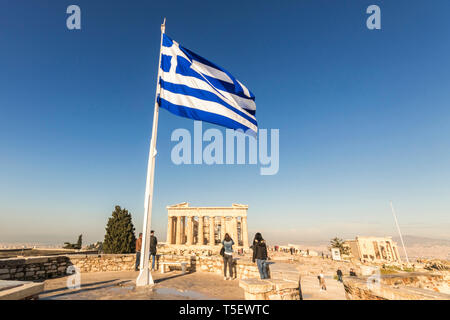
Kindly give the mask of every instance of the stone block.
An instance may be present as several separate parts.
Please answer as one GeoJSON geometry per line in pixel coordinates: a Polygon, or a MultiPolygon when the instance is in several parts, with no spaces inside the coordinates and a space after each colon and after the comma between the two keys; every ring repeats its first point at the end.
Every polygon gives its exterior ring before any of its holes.
{"type": "Polygon", "coordinates": [[[245,292],[244,297],[245,295],[245,300],[268,300],[267,293],[260,293],[254,294],[247,292],[245,292]]]}
{"type": "Polygon", "coordinates": [[[5,274],[9,274],[9,269],[5,269],[7,268],[3,269],[0,269],[0,275],[5,274]]]}
{"type": "Polygon", "coordinates": [[[274,286],[275,290],[279,291],[289,289],[298,289],[299,287],[299,286],[298,282],[291,281],[285,280],[275,279],[271,279],[270,281],[274,286]]]}
{"type": "Polygon", "coordinates": [[[272,290],[273,286],[268,280],[252,279],[241,279],[239,282],[239,286],[244,289],[245,293],[255,294],[259,294],[268,292],[272,290]]]}
{"type": "Polygon", "coordinates": [[[48,262],[49,257],[34,257],[32,258],[28,258],[25,260],[25,264],[40,264],[48,262]]]}
{"type": "Polygon", "coordinates": [[[8,273],[9,274],[4,274],[0,275],[0,280],[4,280],[12,278],[10,277],[12,276],[8,273]]]}

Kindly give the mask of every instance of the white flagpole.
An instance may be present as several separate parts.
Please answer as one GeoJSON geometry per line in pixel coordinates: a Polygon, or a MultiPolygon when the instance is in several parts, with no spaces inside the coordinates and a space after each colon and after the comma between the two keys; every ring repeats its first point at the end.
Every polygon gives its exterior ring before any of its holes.
{"type": "Polygon", "coordinates": [[[407,262],[408,266],[410,264],[409,261],[408,257],[404,243],[403,239],[398,223],[395,212],[392,201],[390,201],[390,204],[394,218],[395,222],[400,238],[403,248],[404,252],[407,262]]]}
{"type": "Polygon", "coordinates": [[[151,273],[149,268],[150,244],[151,218],[153,198],[154,174],[156,151],[157,130],[158,126],[159,106],[157,100],[160,89],[159,79],[160,77],[161,51],[162,47],[163,35],[165,32],[165,17],[163,23],[161,26],[161,39],[157,78],[153,123],[152,134],[149,151],[146,185],[145,198],[144,206],[145,210],[143,229],[143,237],[140,260],[140,272],[136,280],[136,285],[139,286],[153,285],[154,284],[151,273]]]}

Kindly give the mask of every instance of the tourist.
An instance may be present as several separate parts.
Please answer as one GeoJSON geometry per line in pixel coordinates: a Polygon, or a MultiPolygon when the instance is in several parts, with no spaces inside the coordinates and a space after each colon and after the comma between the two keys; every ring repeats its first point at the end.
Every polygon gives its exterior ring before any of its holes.
{"type": "Polygon", "coordinates": [[[356,277],[356,273],[354,272],[353,268],[350,268],[350,273],[349,271],[350,276],[356,277]]]}
{"type": "Polygon", "coordinates": [[[338,281],[342,283],[343,282],[342,278],[343,274],[341,270],[340,271],[340,267],[337,271],[337,273],[338,281]]]}
{"type": "Polygon", "coordinates": [[[321,288],[320,291],[323,292],[321,291],[325,291],[327,290],[326,287],[325,280],[323,272],[323,270],[321,270],[321,272],[318,277],[319,281],[319,284],[321,288]]]}
{"type": "Polygon", "coordinates": [[[233,277],[233,268],[232,270],[233,264],[233,256],[232,258],[233,251],[232,247],[234,244],[234,242],[228,233],[226,233],[223,242],[222,240],[223,250],[224,273],[224,280],[231,280],[233,277]],[[228,268],[230,277],[227,277],[227,266],[228,268]]]}
{"type": "Polygon", "coordinates": [[[259,232],[254,235],[256,236],[255,237],[253,243],[253,257],[252,261],[254,262],[256,261],[260,275],[261,280],[262,279],[267,279],[269,278],[267,270],[267,247],[265,241],[262,236],[259,232]]]}
{"type": "Polygon", "coordinates": [[[152,271],[155,271],[155,264],[157,248],[157,239],[155,235],[154,237],[154,230],[151,230],[150,237],[150,252],[152,260],[152,271]]]}
{"type": "Polygon", "coordinates": [[[135,247],[136,251],[135,271],[138,271],[139,266],[140,262],[140,257],[142,242],[142,233],[140,233],[138,239],[136,239],[136,243],[135,247]]]}

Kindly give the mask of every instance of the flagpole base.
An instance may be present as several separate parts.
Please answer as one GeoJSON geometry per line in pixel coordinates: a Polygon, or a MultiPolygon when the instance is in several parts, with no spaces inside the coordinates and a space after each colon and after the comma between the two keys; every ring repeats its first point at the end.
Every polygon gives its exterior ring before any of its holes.
{"type": "Polygon", "coordinates": [[[142,270],[140,270],[140,272],[136,280],[136,286],[143,286],[154,285],[154,282],[149,268],[145,268],[142,270]]]}

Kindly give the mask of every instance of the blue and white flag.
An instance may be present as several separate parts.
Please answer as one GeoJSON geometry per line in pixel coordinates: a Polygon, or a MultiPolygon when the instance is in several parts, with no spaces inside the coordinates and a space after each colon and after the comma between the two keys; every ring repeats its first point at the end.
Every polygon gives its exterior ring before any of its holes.
{"type": "Polygon", "coordinates": [[[160,106],[177,115],[197,120],[204,121],[233,129],[251,130],[255,135],[257,131],[255,96],[241,83],[227,71],[213,63],[203,58],[191,51],[181,46],[164,34],[161,52],[160,93],[158,100],[160,106]]]}

